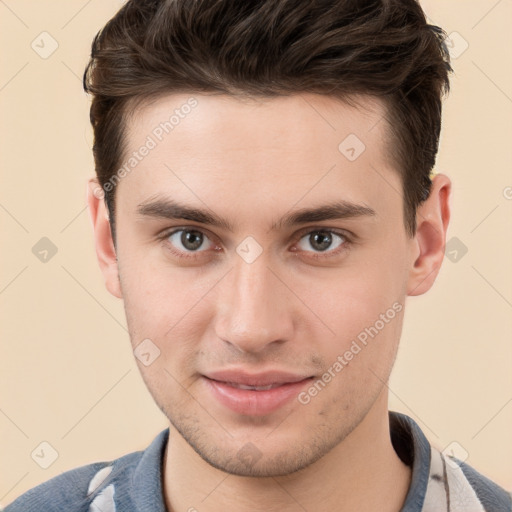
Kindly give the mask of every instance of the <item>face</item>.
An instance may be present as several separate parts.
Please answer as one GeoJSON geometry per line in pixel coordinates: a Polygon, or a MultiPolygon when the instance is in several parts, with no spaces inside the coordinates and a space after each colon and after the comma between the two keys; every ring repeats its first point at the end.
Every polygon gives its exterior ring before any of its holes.
{"type": "Polygon", "coordinates": [[[133,348],[145,354],[138,364],[149,391],[174,428],[207,463],[237,475],[272,476],[288,474],[314,462],[334,448],[363,421],[383,394],[398,347],[413,251],[404,227],[401,178],[388,162],[385,152],[383,106],[375,100],[363,99],[364,108],[356,109],[335,99],[313,94],[244,102],[229,97],[188,94],[167,96],[139,109],[128,123],[126,166],[116,190],[117,255],[120,287],[114,278],[107,282],[111,292],[123,298],[133,348]]]}

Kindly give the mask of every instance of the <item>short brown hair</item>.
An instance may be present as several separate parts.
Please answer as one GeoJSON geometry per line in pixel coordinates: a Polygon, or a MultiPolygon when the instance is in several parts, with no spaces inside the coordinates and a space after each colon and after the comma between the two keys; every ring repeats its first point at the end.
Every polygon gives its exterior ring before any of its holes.
{"type": "Polygon", "coordinates": [[[401,176],[403,187],[404,223],[409,236],[416,232],[416,209],[429,195],[431,184],[430,173],[435,163],[441,126],[441,96],[449,91],[450,57],[445,43],[446,33],[439,27],[428,24],[424,12],[416,0],[129,0],[94,38],[90,60],[84,73],[84,89],[93,95],[89,116],[95,133],[93,150],[98,181],[106,191],[105,200],[109,210],[114,241],[115,188],[109,191],[105,186],[121,164],[126,143],[124,133],[128,113],[143,102],[166,94],[185,92],[224,94],[235,96],[269,97],[310,92],[338,97],[353,105],[353,98],[358,95],[370,95],[382,99],[386,108],[388,157],[401,176]]]}

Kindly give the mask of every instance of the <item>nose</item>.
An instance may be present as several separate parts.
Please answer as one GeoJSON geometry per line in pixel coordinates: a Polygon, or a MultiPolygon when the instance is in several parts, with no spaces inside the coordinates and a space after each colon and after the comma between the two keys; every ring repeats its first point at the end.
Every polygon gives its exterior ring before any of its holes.
{"type": "Polygon", "coordinates": [[[281,344],[292,338],[293,330],[293,314],[289,291],[283,283],[269,267],[269,263],[263,253],[253,263],[248,263],[241,258],[236,259],[234,268],[229,272],[219,289],[215,330],[218,337],[228,343],[236,347],[239,351],[247,353],[257,353],[262,352],[270,346],[281,344]]]}

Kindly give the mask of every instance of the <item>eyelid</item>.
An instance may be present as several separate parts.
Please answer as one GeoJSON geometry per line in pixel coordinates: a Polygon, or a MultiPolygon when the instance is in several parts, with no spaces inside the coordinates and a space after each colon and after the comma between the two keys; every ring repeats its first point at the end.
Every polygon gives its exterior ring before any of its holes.
{"type": "Polygon", "coordinates": [[[295,236],[296,240],[300,240],[305,235],[317,232],[326,232],[335,234],[343,237],[349,241],[351,241],[356,237],[352,233],[343,229],[333,228],[322,226],[312,226],[314,227],[309,227],[301,229],[295,236]]]}
{"type": "Polygon", "coordinates": [[[203,228],[192,225],[186,226],[175,226],[171,228],[167,228],[157,235],[157,238],[165,240],[177,232],[182,231],[198,231],[211,241],[214,242],[216,236],[211,233],[207,230],[203,228]]]}

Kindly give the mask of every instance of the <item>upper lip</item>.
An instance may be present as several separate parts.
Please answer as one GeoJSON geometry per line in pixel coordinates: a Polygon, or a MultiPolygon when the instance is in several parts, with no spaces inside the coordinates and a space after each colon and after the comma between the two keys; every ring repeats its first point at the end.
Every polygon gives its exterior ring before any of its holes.
{"type": "Polygon", "coordinates": [[[223,371],[209,372],[204,374],[204,376],[212,380],[229,383],[234,383],[249,386],[266,386],[276,384],[283,384],[299,382],[311,377],[310,375],[306,376],[280,371],[269,371],[261,372],[256,374],[247,372],[242,370],[225,370],[223,371]]]}

